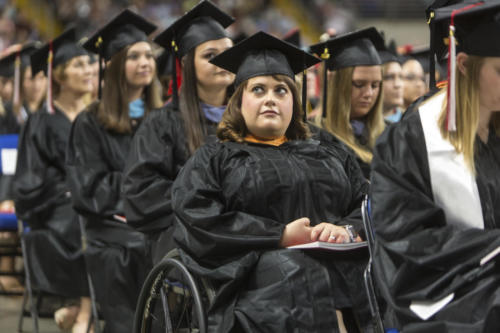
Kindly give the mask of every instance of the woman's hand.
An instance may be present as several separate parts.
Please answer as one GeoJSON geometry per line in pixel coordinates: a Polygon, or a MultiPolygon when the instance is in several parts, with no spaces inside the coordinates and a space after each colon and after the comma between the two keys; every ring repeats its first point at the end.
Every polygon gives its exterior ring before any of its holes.
{"type": "MultiPolygon", "coordinates": [[[[343,227],[332,224],[331,223],[323,222],[313,227],[311,231],[311,242],[318,241],[334,243],[346,243],[350,242],[349,234],[347,232],[343,227]]],[[[354,242],[361,242],[361,237],[357,236],[354,242]]]]}
{"type": "Polygon", "coordinates": [[[311,230],[314,229],[310,227],[310,222],[309,218],[304,217],[293,221],[287,224],[283,232],[282,238],[280,243],[281,247],[285,247],[307,243],[311,242],[311,230]]]}

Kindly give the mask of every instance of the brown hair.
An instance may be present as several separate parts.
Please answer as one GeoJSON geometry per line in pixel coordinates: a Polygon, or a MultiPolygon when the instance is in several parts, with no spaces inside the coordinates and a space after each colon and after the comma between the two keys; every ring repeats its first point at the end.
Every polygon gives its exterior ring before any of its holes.
{"type": "Polygon", "coordinates": [[[52,94],[53,98],[56,98],[59,94],[61,90],[61,86],[58,81],[63,81],[66,79],[66,75],[65,71],[68,66],[71,59],[69,60],[64,63],[57,66],[53,69],[52,80],[52,94]]]}
{"type": "MultiPolygon", "coordinates": [[[[325,119],[321,119],[321,114],[315,122],[336,136],[354,151],[359,158],[367,163],[371,162],[373,155],[371,151],[362,146],[356,141],[350,121],[351,107],[352,78],[355,67],[348,67],[336,71],[329,79],[327,106],[327,113],[325,119]]],[[[381,83],[381,87],[378,94],[377,99],[373,107],[365,117],[365,126],[367,126],[369,132],[368,143],[369,148],[373,148],[378,137],[383,131],[385,127],[383,116],[383,83],[381,83]]]]}
{"type": "MultiPolygon", "coordinates": [[[[475,166],[474,161],[475,145],[479,123],[479,90],[478,92],[480,71],[484,63],[485,58],[483,57],[469,55],[464,64],[467,72],[467,76],[456,67],[456,131],[451,132],[447,130],[446,118],[447,108],[447,98],[443,101],[442,111],[438,120],[438,124],[442,136],[454,146],[457,153],[463,153],[465,162],[470,171],[475,175],[475,166]]],[[[500,136],[500,114],[496,112],[492,114],[491,121],[495,129],[496,134],[500,136]]]]}
{"type": "MultiPolygon", "coordinates": [[[[183,59],[182,76],[183,80],[179,95],[179,109],[181,113],[185,129],[187,142],[190,153],[192,153],[204,143],[207,130],[205,123],[205,118],[201,110],[199,97],[197,91],[197,81],[195,63],[194,63],[196,47],[195,47],[186,54],[183,59]]],[[[226,103],[230,94],[228,89],[226,91],[226,103]]]]}
{"type": "MultiPolygon", "coordinates": [[[[113,56],[107,66],[105,70],[102,94],[102,98],[97,109],[97,120],[107,129],[119,133],[126,134],[132,131],[128,109],[127,81],[125,75],[125,65],[127,58],[127,53],[130,47],[130,45],[113,56]]],[[[153,109],[158,108],[162,106],[161,97],[161,89],[155,72],[152,83],[145,87],[143,93],[145,97],[146,113],[153,109]]]]}
{"type": "MultiPolygon", "coordinates": [[[[242,97],[243,93],[247,86],[248,79],[240,84],[233,95],[230,99],[221,121],[217,129],[217,137],[222,141],[230,141],[242,143],[249,132],[241,112],[242,97]]],[[[303,111],[301,105],[299,91],[293,80],[287,76],[283,75],[271,75],[274,79],[280,82],[284,82],[288,86],[292,93],[293,101],[293,112],[291,121],[286,131],[285,135],[289,140],[306,139],[310,137],[309,129],[303,121],[303,111]]]]}
{"type": "MultiPolygon", "coordinates": [[[[15,116],[19,115],[22,105],[23,107],[24,101],[24,96],[23,98],[24,93],[23,89],[24,81],[24,77],[28,68],[31,68],[27,66],[21,69],[19,84],[20,100],[20,104],[18,105],[13,105],[13,109],[15,116]]],[[[42,106],[45,99],[45,97],[42,97],[40,101],[35,110],[30,110],[32,111],[36,111],[42,106]]]]}

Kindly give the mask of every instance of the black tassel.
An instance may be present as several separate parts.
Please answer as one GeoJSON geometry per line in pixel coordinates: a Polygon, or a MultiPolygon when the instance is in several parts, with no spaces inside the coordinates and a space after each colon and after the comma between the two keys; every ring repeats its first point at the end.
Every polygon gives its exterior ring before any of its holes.
{"type": "Polygon", "coordinates": [[[327,95],[328,87],[327,89],[328,84],[327,80],[328,76],[327,71],[328,73],[326,60],[322,63],[324,64],[323,83],[323,94],[322,113],[322,117],[325,118],[327,117],[327,95]]]}
{"type": "Polygon", "coordinates": [[[172,80],[173,80],[172,85],[172,102],[174,109],[178,109],[179,105],[178,87],[177,84],[177,51],[178,49],[176,45],[175,41],[172,41],[172,51],[174,56],[173,67],[172,71],[173,75],[172,80]]]}
{"type": "Polygon", "coordinates": [[[303,116],[303,120],[305,124],[307,121],[307,70],[305,70],[303,71],[302,80],[302,102],[303,116]]]}

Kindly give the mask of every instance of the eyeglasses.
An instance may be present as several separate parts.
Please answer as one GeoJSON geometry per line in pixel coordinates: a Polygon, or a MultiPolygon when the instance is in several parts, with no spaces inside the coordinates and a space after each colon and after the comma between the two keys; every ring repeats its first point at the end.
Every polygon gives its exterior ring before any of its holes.
{"type": "Polygon", "coordinates": [[[425,77],[423,76],[418,76],[413,74],[410,74],[403,76],[403,78],[408,81],[420,81],[425,82],[425,77]]]}

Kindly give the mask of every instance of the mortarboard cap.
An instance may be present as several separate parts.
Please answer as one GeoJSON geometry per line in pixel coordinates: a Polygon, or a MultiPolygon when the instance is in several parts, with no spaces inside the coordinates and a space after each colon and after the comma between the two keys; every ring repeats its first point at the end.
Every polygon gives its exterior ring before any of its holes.
{"type": "Polygon", "coordinates": [[[75,28],[70,28],[51,41],[45,44],[38,50],[31,54],[31,63],[33,76],[42,70],[46,75],[48,71],[48,62],[51,60],[51,66],[54,67],[65,63],[75,57],[88,54],[89,53],[78,44],[75,28]],[[50,54],[52,51],[52,59],[50,59],[50,54]]]}
{"type": "Polygon", "coordinates": [[[234,22],[233,18],[221,10],[209,1],[203,1],[177,20],[153,40],[158,44],[166,48],[177,47],[177,54],[180,59],[195,47],[207,41],[220,39],[226,37],[228,37],[226,33],[225,28],[234,22]]]}
{"type": "Polygon", "coordinates": [[[40,44],[39,42],[31,42],[24,45],[19,51],[13,52],[6,56],[0,59],[0,76],[5,77],[10,77],[14,76],[16,59],[19,57],[20,61],[20,66],[21,70],[31,65],[30,55],[39,48],[40,44]]]}
{"type": "Polygon", "coordinates": [[[289,32],[283,37],[283,41],[285,41],[299,48],[301,48],[302,47],[301,40],[300,30],[296,28],[289,32]]]}
{"type": "Polygon", "coordinates": [[[248,79],[254,77],[264,75],[274,75],[279,74],[288,76],[293,79],[296,74],[321,61],[313,56],[290,44],[268,34],[263,32],[259,32],[250,37],[215,57],[209,62],[236,74],[234,84],[237,86],[248,79]]]}
{"type": "Polygon", "coordinates": [[[310,51],[319,55],[326,59],[327,68],[330,70],[337,70],[343,68],[357,66],[363,66],[378,65],[382,64],[378,51],[384,48],[384,41],[382,37],[374,27],[360,30],[342,35],[314,45],[310,46],[310,51]]]}
{"type": "Polygon", "coordinates": [[[417,60],[421,65],[425,73],[429,73],[430,63],[430,52],[431,52],[429,47],[419,47],[418,49],[414,49],[410,52],[404,55],[405,62],[406,60],[412,59],[417,60]]]}
{"type": "Polygon", "coordinates": [[[436,52],[439,58],[443,57],[448,49],[449,26],[452,22],[452,15],[455,29],[456,47],[457,52],[463,51],[468,54],[486,57],[500,57],[500,43],[497,37],[500,33],[500,1],[487,1],[489,2],[464,3],[457,5],[440,8],[435,10],[435,32],[438,45],[436,52]]]}
{"type": "Polygon", "coordinates": [[[240,32],[232,38],[234,44],[236,44],[244,40],[249,37],[245,32],[240,32]]]}
{"type": "Polygon", "coordinates": [[[434,46],[434,53],[441,58],[448,50],[448,74],[447,131],[456,131],[456,104],[455,87],[456,83],[455,72],[456,61],[455,57],[458,52],[464,52],[470,55],[486,57],[500,57],[500,43],[497,37],[500,32],[500,1],[491,1],[485,2],[481,1],[473,4],[465,3],[439,8],[434,11],[433,26],[434,37],[435,41],[434,46]]]}
{"type": "Polygon", "coordinates": [[[125,9],[107,24],[91,36],[84,44],[84,48],[103,57],[106,61],[111,59],[111,57],[126,47],[135,43],[148,40],[147,36],[156,30],[157,26],[128,9],[125,9]]]}
{"type": "Polygon", "coordinates": [[[397,53],[396,49],[396,45],[394,40],[391,40],[389,44],[381,49],[378,50],[378,51],[382,64],[384,64],[392,62],[397,62],[399,63],[401,59],[397,53]]]}

